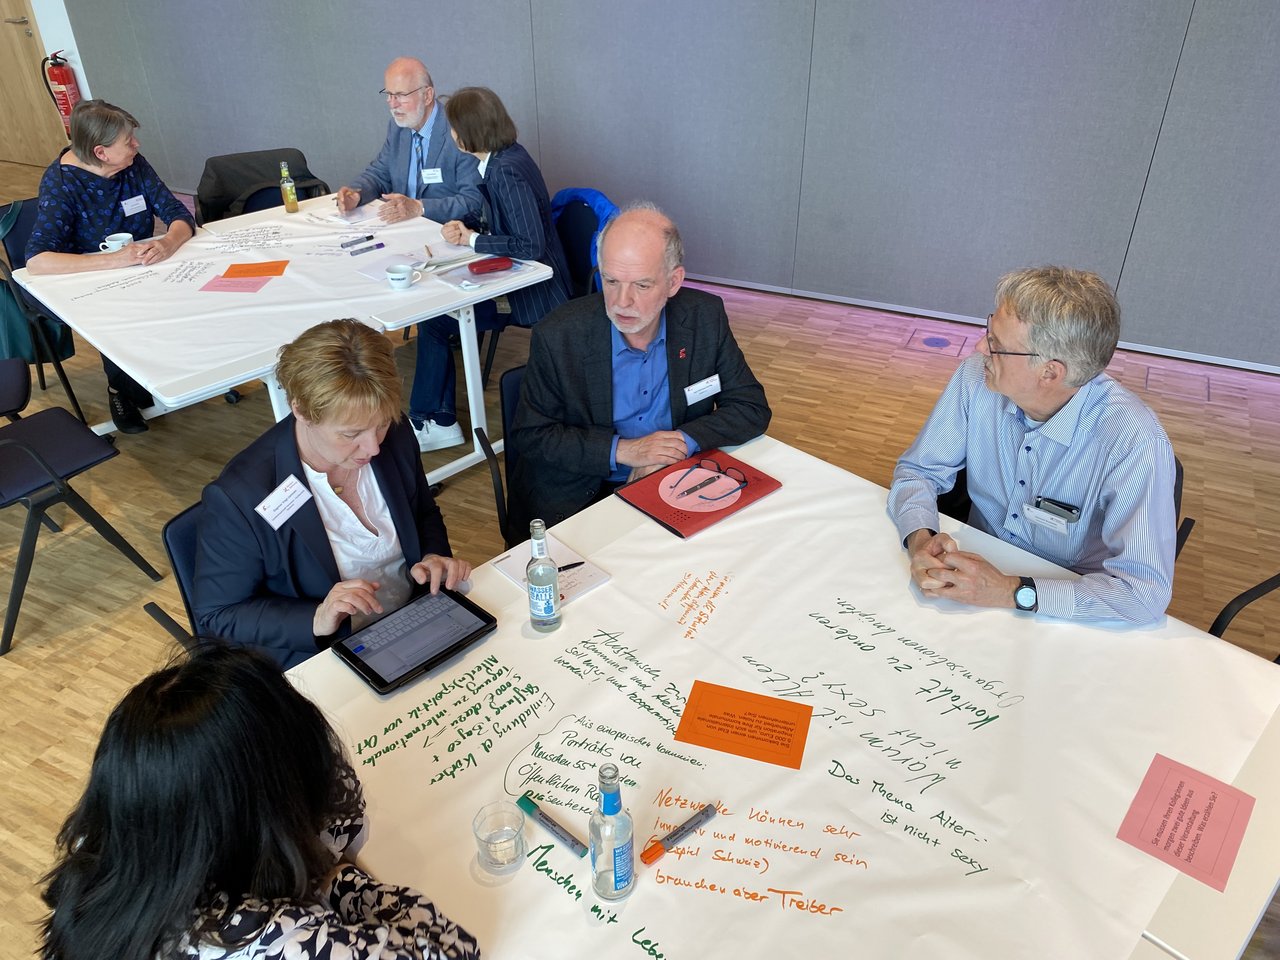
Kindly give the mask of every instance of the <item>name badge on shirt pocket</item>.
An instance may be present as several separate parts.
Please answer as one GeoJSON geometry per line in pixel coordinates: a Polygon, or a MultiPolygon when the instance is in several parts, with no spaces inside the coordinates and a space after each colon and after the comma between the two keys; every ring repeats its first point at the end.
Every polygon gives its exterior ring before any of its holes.
{"type": "Polygon", "coordinates": [[[122,201],[121,205],[125,216],[132,216],[147,210],[147,205],[146,200],[143,195],[138,195],[122,201]]]}
{"type": "Polygon", "coordinates": [[[718,394],[721,388],[719,374],[714,374],[709,377],[685,387],[684,391],[687,404],[691,405],[718,394]]]}
{"type": "Polygon", "coordinates": [[[443,177],[441,168],[423,168],[421,171],[421,177],[423,185],[443,183],[443,177]]]}
{"type": "Polygon", "coordinates": [[[1067,533],[1068,521],[1064,518],[1053,514],[1030,504],[1024,504],[1023,512],[1026,518],[1034,524],[1063,534],[1067,533]]]}
{"type": "Polygon", "coordinates": [[[312,498],[311,491],[294,475],[292,474],[253,509],[275,530],[279,529],[299,508],[312,498]]]}

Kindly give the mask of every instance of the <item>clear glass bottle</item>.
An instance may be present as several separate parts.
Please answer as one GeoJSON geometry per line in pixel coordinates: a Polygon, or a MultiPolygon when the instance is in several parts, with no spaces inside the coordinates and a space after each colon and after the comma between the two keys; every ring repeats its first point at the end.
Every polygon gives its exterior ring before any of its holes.
{"type": "Polygon", "coordinates": [[[592,815],[589,822],[589,843],[593,888],[599,897],[609,900],[617,900],[629,894],[634,884],[633,823],[631,816],[621,805],[618,768],[611,762],[600,766],[598,771],[600,798],[599,808],[592,815]]]}
{"type": "Polygon", "coordinates": [[[280,188],[286,212],[291,213],[297,213],[299,208],[295,184],[289,172],[287,161],[281,161],[279,165],[281,173],[280,188]]]}
{"type": "Polygon", "coordinates": [[[560,597],[558,586],[558,571],[556,563],[548,554],[544,521],[536,519],[530,523],[531,558],[526,568],[526,575],[531,624],[538,632],[552,632],[561,625],[560,597]]]}

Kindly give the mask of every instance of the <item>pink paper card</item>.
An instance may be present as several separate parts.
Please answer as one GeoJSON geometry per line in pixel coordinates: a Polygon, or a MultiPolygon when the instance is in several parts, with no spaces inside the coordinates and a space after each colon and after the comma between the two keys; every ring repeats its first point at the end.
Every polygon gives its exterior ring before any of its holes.
{"type": "Polygon", "coordinates": [[[264,277],[237,277],[218,276],[213,278],[200,288],[201,291],[255,293],[261,290],[272,278],[268,276],[264,277]]]}
{"type": "Polygon", "coordinates": [[[1255,798],[1232,786],[1157,753],[1120,827],[1117,837],[1219,891],[1224,891],[1255,803],[1255,798]]]}

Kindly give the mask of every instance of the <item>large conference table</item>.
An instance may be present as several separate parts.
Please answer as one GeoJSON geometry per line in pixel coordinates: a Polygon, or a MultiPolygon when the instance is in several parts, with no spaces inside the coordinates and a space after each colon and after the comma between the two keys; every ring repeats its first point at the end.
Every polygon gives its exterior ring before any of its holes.
{"type": "MultiPolygon", "coordinates": [[[[1091,958],[1235,958],[1270,898],[1280,871],[1280,668],[1172,618],[1141,629],[1087,625],[925,599],[908,586],[907,562],[884,510],[885,489],[771,439],[760,437],[735,454],[782,481],[783,488],[685,542],[614,497],[551,529],[554,536],[611,574],[609,581],[565,606],[563,625],[549,636],[531,631],[524,593],[487,563],[474,571],[471,596],[498,616],[500,629],[481,644],[388,698],[376,695],[328,651],[293,669],[290,678],[323,708],[346,743],[365,787],[371,834],[358,859],[379,878],[420,888],[475,935],[489,958],[650,957],[1091,958]],[[650,868],[637,863],[638,882],[626,901],[602,902],[591,891],[589,867],[530,821],[529,853],[519,871],[498,879],[479,869],[469,823],[481,804],[534,789],[541,805],[585,840],[598,762],[618,763],[639,849],[707,801],[722,804],[721,815],[650,868]],[[1115,836],[1157,752],[1249,792],[1258,799],[1225,894],[1193,880],[1115,836]],[[798,771],[675,740],[673,735],[694,680],[810,705],[814,714],[798,771]]],[[[964,548],[982,552],[1010,572],[1064,576],[1062,571],[968,527],[943,521],[964,548]]]]}
{"type": "MultiPolygon", "coordinates": [[[[169,260],[151,266],[52,276],[16,271],[15,277],[24,288],[152,393],[158,404],[146,413],[151,417],[220,395],[253,379],[266,381],[277,420],[289,411],[273,374],[279,347],[319,321],[351,316],[381,331],[393,331],[446,312],[458,318],[471,427],[487,427],[473,304],[547,279],[552,273],[543,263],[519,261],[516,270],[489,275],[473,289],[463,290],[429,273],[406,291],[391,290],[385,280],[367,277],[359,271],[387,259],[423,260],[426,245],[441,242],[441,225],[425,218],[387,225],[374,218],[351,224],[334,222],[335,207],[332,195],[303,201],[297,214],[287,214],[279,207],[207,224],[169,260]],[[200,289],[234,265],[244,268],[287,259],[288,265],[254,292],[200,289]],[[339,244],[368,234],[375,239],[344,249],[339,244]],[[376,242],[385,247],[354,256],[350,253],[376,242]]],[[[485,459],[477,441],[468,453],[429,474],[433,483],[485,459]]],[[[97,428],[103,433],[113,428],[109,422],[97,428]]]]}

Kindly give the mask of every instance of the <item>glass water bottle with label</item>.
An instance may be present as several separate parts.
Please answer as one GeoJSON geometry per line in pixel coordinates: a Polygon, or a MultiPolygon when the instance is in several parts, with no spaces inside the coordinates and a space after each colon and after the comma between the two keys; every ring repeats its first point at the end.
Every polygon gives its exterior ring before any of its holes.
{"type": "Polygon", "coordinates": [[[287,162],[282,161],[279,165],[281,174],[280,188],[286,212],[295,214],[299,209],[295,183],[290,174],[287,162]]]}
{"type": "Polygon", "coordinates": [[[600,797],[598,809],[592,814],[589,823],[589,845],[593,888],[601,898],[609,900],[619,899],[629,894],[634,884],[633,823],[631,816],[621,805],[618,768],[612,762],[599,766],[598,776],[600,797]]]}
{"type": "Polygon", "coordinates": [[[536,519],[530,523],[531,558],[526,568],[526,576],[531,622],[534,629],[540,632],[551,632],[558,628],[561,622],[560,599],[558,584],[558,570],[555,562],[548,554],[544,521],[536,519]]]}

